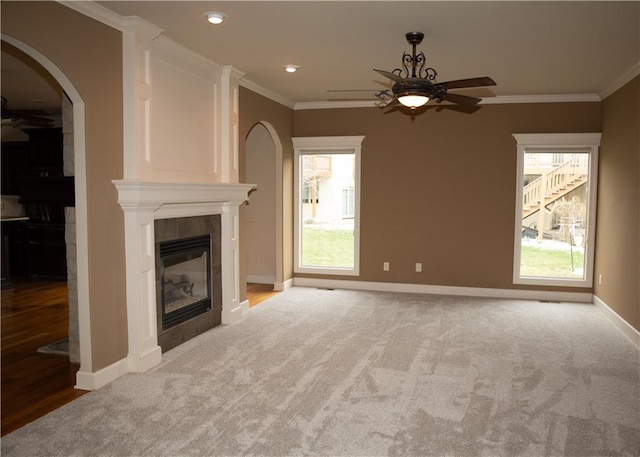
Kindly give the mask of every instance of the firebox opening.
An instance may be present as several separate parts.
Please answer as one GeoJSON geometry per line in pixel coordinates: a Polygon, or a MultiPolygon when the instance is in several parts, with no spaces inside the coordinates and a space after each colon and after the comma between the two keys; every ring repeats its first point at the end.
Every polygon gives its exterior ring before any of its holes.
{"type": "Polygon", "coordinates": [[[221,214],[154,219],[156,304],[157,316],[157,334],[159,347],[165,352],[221,324],[222,312],[222,261],[221,214]]]}
{"type": "Polygon", "coordinates": [[[162,329],[165,330],[182,323],[211,309],[211,235],[205,235],[160,242],[162,315],[162,329]]]}

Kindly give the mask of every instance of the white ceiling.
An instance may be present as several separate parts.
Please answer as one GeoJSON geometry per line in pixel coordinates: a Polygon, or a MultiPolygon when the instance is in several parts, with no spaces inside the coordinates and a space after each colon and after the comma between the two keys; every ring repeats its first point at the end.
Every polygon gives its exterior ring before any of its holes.
{"type": "MultiPolygon", "coordinates": [[[[439,82],[472,77],[491,76],[498,84],[492,88],[459,90],[459,93],[489,97],[576,94],[605,94],[626,77],[638,74],[640,58],[640,2],[585,1],[551,2],[534,1],[466,2],[444,1],[255,1],[99,1],[99,5],[123,16],[138,16],[162,28],[165,36],[222,65],[231,65],[245,74],[246,83],[257,85],[291,103],[352,99],[373,99],[374,90],[387,87],[389,82],[374,72],[374,68],[390,71],[400,66],[402,53],[411,49],[404,36],[406,32],[419,31],[427,35],[418,49],[424,51],[428,65],[437,69],[439,82]],[[212,26],[202,17],[206,11],[220,11],[230,16],[222,25],[212,26]],[[285,73],[283,66],[292,63],[301,67],[296,74],[285,73]],[[347,89],[370,90],[371,92],[329,92],[347,89]]],[[[13,67],[2,52],[2,91],[9,90],[6,70],[13,67]]],[[[15,94],[11,97],[13,108],[25,108],[15,94]]]]}
{"type": "Polygon", "coordinates": [[[405,38],[405,32],[420,31],[427,35],[419,48],[426,54],[427,64],[437,70],[440,81],[490,75],[498,84],[494,88],[462,92],[471,95],[523,95],[600,94],[631,71],[637,70],[640,59],[640,2],[582,1],[558,2],[527,1],[501,2],[470,1],[466,2],[444,1],[280,1],[104,1],[99,4],[123,16],[136,15],[162,28],[166,36],[223,65],[230,65],[245,73],[246,79],[293,102],[323,101],[342,98],[372,98],[373,90],[385,87],[389,82],[371,70],[376,68],[390,71],[400,66],[402,53],[411,49],[405,38]],[[230,16],[221,26],[211,26],[202,17],[206,11],[220,11],[230,16]],[[337,89],[372,89],[371,93],[331,93],[337,89]],[[284,73],[283,66],[290,63],[300,65],[300,70],[294,74],[284,73]]]}

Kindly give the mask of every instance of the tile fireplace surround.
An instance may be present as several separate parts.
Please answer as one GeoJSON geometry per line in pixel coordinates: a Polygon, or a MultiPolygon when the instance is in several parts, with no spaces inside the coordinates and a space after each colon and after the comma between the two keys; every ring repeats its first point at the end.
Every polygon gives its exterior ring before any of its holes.
{"type": "Polygon", "coordinates": [[[241,303],[239,296],[239,269],[238,222],[239,206],[248,200],[248,192],[256,186],[250,184],[206,183],[167,183],[127,180],[112,181],[118,190],[118,202],[124,211],[125,222],[126,274],[126,292],[129,348],[128,353],[129,371],[140,372],[145,371],[161,362],[161,349],[158,343],[158,332],[156,314],[156,287],[154,221],[161,219],[221,214],[222,315],[222,323],[232,323],[240,319],[248,309],[248,302],[241,303]]]}

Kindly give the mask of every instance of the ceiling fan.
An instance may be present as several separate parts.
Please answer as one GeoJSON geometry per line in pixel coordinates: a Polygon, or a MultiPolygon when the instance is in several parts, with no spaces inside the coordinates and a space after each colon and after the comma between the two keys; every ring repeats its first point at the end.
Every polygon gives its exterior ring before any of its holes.
{"type": "Polygon", "coordinates": [[[375,95],[381,102],[380,107],[385,108],[400,104],[413,110],[424,105],[430,100],[434,100],[438,103],[446,101],[462,105],[475,105],[480,102],[481,98],[452,93],[448,93],[450,89],[492,86],[497,84],[489,77],[480,77],[442,82],[436,82],[437,72],[432,67],[426,67],[426,59],[423,52],[416,54],[416,46],[422,42],[424,34],[420,32],[410,32],[405,35],[408,43],[412,45],[412,54],[403,53],[402,60],[402,68],[397,68],[390,72],[376,69],[373,70],[394,82],[391,89],[378,91],[375,95]]]}
{"type": "Polygon", "coordinates": [[[40,111],[26,110],[16,110],[8,108],[8,100],[3,96],[1,97],[1,117],[4,126],[5,121],[10,124],[15,126],[20,124],[37,126],[40,127],[50,127],[54,120],[51,119],[38,114],[45,113],[40,111]]]}

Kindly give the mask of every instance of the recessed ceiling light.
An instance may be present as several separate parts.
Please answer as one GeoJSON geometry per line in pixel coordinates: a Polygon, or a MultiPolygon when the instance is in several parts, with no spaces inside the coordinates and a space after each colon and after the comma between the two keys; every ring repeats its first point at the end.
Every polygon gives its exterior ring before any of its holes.
{"type": "Polygon", "coordinates": [[[204,16],[207,20],[209,22],[213,24],[220,24],[229,16],[225,14],[220,12],[208,12],[204,14],[204,16]]]}
{"type": "Polygon", "coordinates": [[[300,67],[297,65],[291,64],[284,66],[285,71],[289,72],[290,73],[295,73],[300,67]]]}

